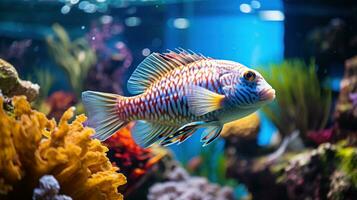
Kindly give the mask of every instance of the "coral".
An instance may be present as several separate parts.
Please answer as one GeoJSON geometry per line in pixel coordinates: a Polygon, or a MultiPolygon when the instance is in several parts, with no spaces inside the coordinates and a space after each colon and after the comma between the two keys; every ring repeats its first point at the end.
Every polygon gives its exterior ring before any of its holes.
{"type": "Polygon", "coordinates": [[[138,187],[141,179],[145,177],[150,171],[152,167],[164,157],[168,152],[164,150],[158,150],[159,147],[153,147],[145,149],[137,145],[133,139],[131,135],[131,130],[132,124],[131,124],[116,132],[116,133],[105,142],[110,149],[109,154],[112,158],[111,160],[120,168],[122,173],[126,174],[128,181],[128,183],[125,190],[126,194],[130,194],[134,188],[138,187]]]}
{"type": "MultiPolygon", "coordinates": [[[[44,114],[31,109],[29,103],[22,97],[13,97],[14,112],[12,117],[8,115],[0,108],[0,199],[27,199],[32,196],[32,191],[36,187],[38,179],[46,174],[53,175],[58,181],[61,187],[61,192],[75,199],[84,199],[88,200],[101,199],[122,199],[123,197],[117,190],[118,186],[125,184],[126,180],[125,176],[117,172],[118,168],[113,167],[106,155],[108,149],[97,140],[91,139],[94,129],[83,127],[82,123],[87,119],[84,115],[80,115],[75,118],[71,124],[67,121],[73,117],[74,109],[70,109],[65,112],[57,126],[55,120],[48,120],[44,114]]],[[[0,97],[0,106],[3,101],[0,97]]]]}
{"type": "Polygon", "coordinates": [[[200,177],[193,177],[189,176],[187,172],[183,168],[176,166],[170,173],[169,180],[165,182],[155,184],[149,189],[148,200],[231,200],[235,199],[233,193],[233,189],[229,187],[220,187],[219,185],[210,183],[207,179],[200,177]]]}
{"type": "Polygon", "coordinates": [[[30,81],[25,81],[20,79],[16,70],[12,65],[5,61],[1,59],[0,60],[0,89],[3,94],[4,95],[8,97],[12,97],[16,95],[25,95],[29,101],[33,101],[39,94],[39,89],[40,89],[39,85],[31,83],[30,81]]]}
{"type": "Polygon", "coordinates": [[[60,186],[57,180],[51,175],[44,175],[44,176],[40,178],[40,183],[38,188],[35,188],[33,194],[32,199],[35,200],[71,200],[73,199],[65,195],[59,195],[60,186]]]}
{"type": "Polygon", "coordinates": [[[357,194],[357,149],[352,147],[344,147],[344,145],[333,145],[326,143],[319,146],[317,149],[303,153],[297,155],[291,159],[280,180],[286,185],[288,193],[290,199],[353,199],[357,194]]]}
{"type": "Polygon", "coordinates": [[[110,22],[111,23],[104,23],[94,22],[86,38],[97,56],[98,61],[95,66],[90,69],[86,82],[86,88],[90,90],[97,90],[101,91],[114,93],[118,94],[122,94],[125,86],[125,75],[128,74],[128,70],[133,60],[131,52],[123,41],[119,40],[124,28],[122,24],[110,22]]]}
{"type": "Polygon", "coordinates": [[[52,94],[46,100],[46,104],[49,106],[50,110],[49,114],[48,115],[49,117],[53,117],[57,120],[61,119],[60,118],[66,110],[77,103],[77,101],[76,97],[73,93],[61,91],[57,91],[52,94]]]}
{"type": "Polygon", "coordinates": [[[224,138],[234,137],[245,138],[254,138],[258,135],[260,125],[260,121],[259,117],[257,113],[255,113],[248,116],[238,120],[225,124],[221,133],[221,136],[224,138]]]}
{"type": "Polygon", "coordinates": [[[337,126],[336,130],[337,132],[338,138],[342,139],[347,137],[351,140],[351,143],[357,144],[357,95],[357,56],[356,56],[346,61],[345,66],[345,73],[340,85],[340,92],[336,106],[334,116],[337,126]]]}
{"type": "Polygon", "coordinates": [[[303,140],[305,141],[308,131],[319,130],[323,129],[328,121],[331,104],[331,90],[323,88],[320,84],[316,72],[316,67],[312,61],[308,66],[302,60],[288,60],[278,65],[274,65],[269,68],[263,69],[260,70],[266,79],[276,91],[277,94],[276,101],[263,108],[264,112],[271,120],[278,129],[280,134],[284,136],[290,135],[293,131],[298,130],[303,140]]]}
{"type": "Polygon", "coordinates": [[[48,36],[46,39],[49,53],[53,58],[57,64],[59,66],[64,69],[68,76],[72,87],[78,98],[83,89],[83,82],[85,79],[91,66],[93,66],[96,61],[96,56],[94,52],[90,47],[86,39],[84,38],[79,38],[73,41],[71,41],[68,35],[63,27],[57,24],[53,24],[53,30],[56,36],[48,36]]]}

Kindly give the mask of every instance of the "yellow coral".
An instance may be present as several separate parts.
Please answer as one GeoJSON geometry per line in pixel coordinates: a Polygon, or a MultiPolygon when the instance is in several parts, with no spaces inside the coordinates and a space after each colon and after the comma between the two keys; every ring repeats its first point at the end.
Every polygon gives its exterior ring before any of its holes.
{"type": "Polygon", "coordinates": [[[252,114],[238,120],[225,124],[222,131],[221,136],[225,138],[229,137],[230,136],[236,136],[244,138],[252,138],[256,137],[256,136],[259,131],[260,123],[260,119],[257,113],[252,114]]]}
{"type": "MultiPolygon", "coordinates": [[[[98,141],[90,138],[93,133],[93,129],[83,127],[82,123],[87,119],[84,115],[79,115],[70,125],[68,122],[73,116],[74,109],[72,108],[66,111],[60,121],[57,128],[55,120],[48,120],[44,114],[36,111],[32,110],[28,102],[22,97],[14,97],[13,102],[15,108],[13,117],[8,116],[0,106],[0,196],[6,199],[23,199],[31,197],[32,190],[37,184],[38,179],[45,174],[50,174],[54,175],[61,185],[61,192],[72,197],[74,199],[123,199],[123,196],[117,191],[117,187],[126,183],[126,179],[124,175],[116,172],[119,168],[113,167],[106,155],[108,149],[98,141]],[[43,137],[46,134],[47,138],[43,137]]],[[[3,103],[0,97],[0,105],[3,103]]]]}

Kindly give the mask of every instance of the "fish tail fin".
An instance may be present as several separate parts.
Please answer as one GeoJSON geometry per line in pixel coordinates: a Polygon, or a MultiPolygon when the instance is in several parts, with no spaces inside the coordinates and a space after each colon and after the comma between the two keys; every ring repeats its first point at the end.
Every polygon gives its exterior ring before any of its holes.
{"type": "Polygon", "coordinates": [[[128,122],[120,119],[118,115],[117,110],[118,99],[123,98],[122,96],[108,93],[97,92],[93,91],[86,91],[82,93],[82,99],[88,118],[88,125],[95,129],[96,133],[93,137],[102,141],[106,140],[108,138],[113,135],[116,131],[128,124],[128,122]]]}

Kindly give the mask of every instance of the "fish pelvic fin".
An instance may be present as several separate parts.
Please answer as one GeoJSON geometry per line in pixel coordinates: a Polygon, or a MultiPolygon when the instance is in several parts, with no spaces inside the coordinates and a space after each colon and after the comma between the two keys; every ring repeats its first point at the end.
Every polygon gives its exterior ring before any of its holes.
{"type": "Polygon", "coordinates": [[[102,141],[106,140],[108,138],[121,128],[125,126],[128,122],[119,119],[117,111],[117,107],[118,99],[123,97],[118,95],[107,93],[98,92],[92,91],[86,91],[82,93],[82,99],[88,118],[88,125],[93,128],[94,128],[96,132],[93,137],[102,141]]]}
{"type": "Polygon", "coordinates": [[[176,51],[170,51],[167,53],[162,54],[158,53],[153,53],[148,56],[140,63],[131,76],[128,81],[128,85],[127,86],[130,93],[135,94],[139,94],[144,92],[148,88],[157,80],[164,76],[169,72],[178,67],[197,61],[201,60],[210,59],[203,56],[204,55],[197,54],[191,51],[187,51],[183,49],[176,49],[176,51]]]}

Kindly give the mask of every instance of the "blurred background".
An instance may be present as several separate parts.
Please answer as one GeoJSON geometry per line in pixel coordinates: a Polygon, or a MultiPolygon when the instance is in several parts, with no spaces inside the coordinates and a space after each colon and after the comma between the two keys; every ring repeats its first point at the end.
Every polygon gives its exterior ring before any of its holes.
{"type": "Polygon", "coordinates": [[[8,89],[5,83],[0,87],[4,95],[9,97],[20,94],[25,94],[33,107],[58,121],[66,109],[76,105],[78,114],[85,113],[79,96],[84,89],[128,95],[126,84],[132,72],[141,61],[152,52],[163,52],[181,47],[217,59],[233,60],[260,71],[277,92],[277,101],[250,116],[225,127],[221,137],[208,147],[201,147],[199,134],[194,136],[183,144],[146,150],[122,144],[123,138],[130,137],[130,126],[105,144],[109,147],[109,158],[128,179],[128,184],[120,189],[127,199],[332,199],[354,199],[357,195],[357,159],[356,155],[357,131],[357,2],[353,0],[313,0],[307,1],[289,0],[84,0],[0,0],[0,58],[14,66],[20,78],[37,84],[41,87],[30,94],[8,89]],[[204,184],[218,184],[208,188],[206,198],[183,194],[179,188],[173,189],[162,181],[180,182],[184,188],[194,188],[188,180],[188,176],[204,177],[204,184]],[[220,191],[221,197],[212,195],[210,191],[220,191]],[[168,178],[163,171],[170,171],[168,178]],[[187,177],[182,182],[181,176],[187,177]]]}

